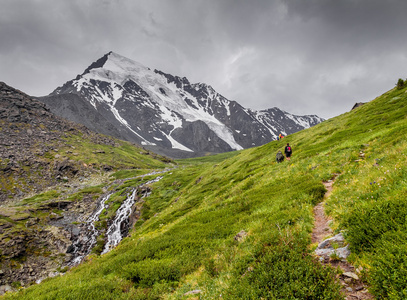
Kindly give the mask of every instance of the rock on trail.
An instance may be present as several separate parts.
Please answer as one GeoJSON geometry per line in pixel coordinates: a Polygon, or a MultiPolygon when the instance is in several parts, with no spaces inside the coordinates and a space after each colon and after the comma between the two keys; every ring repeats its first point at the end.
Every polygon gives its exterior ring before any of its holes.
{"type": "Polygon", "coordinates": [[[334,180],[330,180],[323,183],[327,191],[322,202],[321,202],[314,207],[314,227],[312,233],[312,244],[318,243],[318,246],[314,253],[320,260],[322,264],[329,265],[335,268],[340,267],[343,273],[337,276],[342,286],[342,292],[347,300],[356,299],[374,299],[374,297],[368,292],[367,287],[357,274],[361,272],[361,268],[355,269],[346,259],[351,253],[341,232],[333,237],[327,238],[333,234],[329,224],[333,221],[325,215],[324,208],[325,202],[329,197],[333,189],[334,180]]]}

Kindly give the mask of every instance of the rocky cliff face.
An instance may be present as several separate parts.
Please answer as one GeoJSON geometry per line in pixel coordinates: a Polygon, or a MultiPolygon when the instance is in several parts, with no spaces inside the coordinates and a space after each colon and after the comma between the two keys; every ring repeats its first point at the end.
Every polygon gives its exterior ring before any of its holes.
{"type": "Polygon", "coordinates": [[[114,145],[114,141],[109,138],[95,134],[84,126],[73,123],[56,116],[47,109],[45,104],[1,82],[0,83],[0,180],[1,187],[0,198],[0,203],[13,199],[20,198],[32,192],[36,192],[60,182],[65,177],[79,176],[92,170],[87,168],[86,172],[80,163],[62,158],[58,152],[61,146],[69,146],[65,138],[72,133],[84,135],[98,143],[114,145]]]}
{"type": "Polygon", "coordinates": [[[95,131],[108,134],[137,143],[158,153],[174,157],[191,157],[242,149],[261,145],[273,140],[281,133],[286,135],[314,125],[324,120],[316,116],[296,116],[275,108],[261,111],[254,111],[243,107],[235,101],[230,101],[215,91],[211,86],[201,83],[190,83],[188,79],[175,76],[156,70],[152,70],[136,62],[114,53],[110,52],[89,66],[84,73],[60,87],[48,96],[38,98],[48,105],[53,112],[68,119],[85,125],[95,131]]]}

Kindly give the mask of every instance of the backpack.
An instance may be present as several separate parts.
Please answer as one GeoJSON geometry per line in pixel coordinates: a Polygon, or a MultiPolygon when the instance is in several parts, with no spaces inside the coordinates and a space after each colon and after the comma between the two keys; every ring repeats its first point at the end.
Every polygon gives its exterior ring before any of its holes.
{"type": "Polygon", "coordinates": [[[284,156],[281,151],[278,151],[277,155],[276,153],[276,160],[278,163],[283,161],[284,160],[284,156]]]}
{"type": "Polygon", "coordinates": [[[287,152],[290,153],[291,153],[291,147],[289,146],[287,146],[287,152]]]}

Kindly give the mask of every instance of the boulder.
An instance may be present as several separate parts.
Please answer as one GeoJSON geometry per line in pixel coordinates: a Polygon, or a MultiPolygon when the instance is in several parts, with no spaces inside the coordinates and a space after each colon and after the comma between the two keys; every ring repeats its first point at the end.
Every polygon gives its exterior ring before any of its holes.
{"type": "Polygon", "coordinates": [[[341,232],[335,236],[331,238],[327,239],[320,243],[314,253],[318,256],[320,257],[329,258],[333,256],[336,256],[341,259],[346,259],[350,254],[351,253],[349,249],[348,250],[348,245],[344,246],[345,241],[343,236],[341,232]]]}
{"type": "Polygon", "coordinates": [[[247,232],[243,230],[241,230],[234,238],[234,240],[239,242],[243,240],[247,235],[247,232]]]}

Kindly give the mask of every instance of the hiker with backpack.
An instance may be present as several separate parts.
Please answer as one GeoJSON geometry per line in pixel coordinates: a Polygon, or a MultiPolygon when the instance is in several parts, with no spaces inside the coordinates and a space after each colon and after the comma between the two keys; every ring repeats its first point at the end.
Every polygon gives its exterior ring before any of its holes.
{"type": "Polygon", "coordinates": [[[291,160],[290,159],[292,153],[292,149],[290,145],[289,144],[288,142],[287,145],[288,146],[286,146],[284,151],[286,156],[287,160],[291,160]]]}
{"type": "Polygon", "coordinates": [[[284,161],[284,156],[281,151],[278,151],[276,155],[276,162],[279,163],[284,161]]]}

